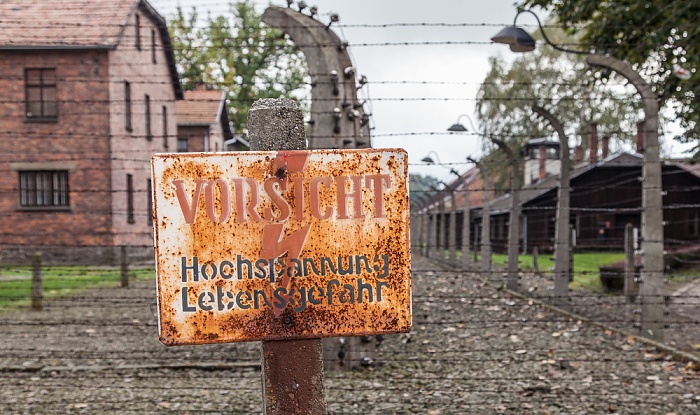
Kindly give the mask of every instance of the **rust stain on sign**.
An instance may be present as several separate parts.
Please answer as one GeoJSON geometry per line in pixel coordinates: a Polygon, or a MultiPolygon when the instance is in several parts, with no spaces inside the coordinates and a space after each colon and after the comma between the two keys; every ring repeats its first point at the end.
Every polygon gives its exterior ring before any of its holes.
{"type": "Polygon", "coordinates": [[[407,332],[411,327],[411,297],[407,153],[399,149],[368,149],[364,150],[339,150],[174,154],[157,155],[152,158],[155,238],[160,340],[167,345],[194,344],[407,332]]]}

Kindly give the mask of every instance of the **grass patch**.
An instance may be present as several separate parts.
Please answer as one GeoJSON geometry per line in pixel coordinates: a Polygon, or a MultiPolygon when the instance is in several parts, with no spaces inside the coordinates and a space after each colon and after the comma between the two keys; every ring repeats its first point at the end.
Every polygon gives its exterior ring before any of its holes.
{"type": "MultiPolygon", "coordinates": [[[[575,253],[573,258],[574,266],[574,279],[570,284],[570,289],[580,289],[598,292],[603,291],[599,276],[599,266],[612,264],[624,260],[624,252],[586,252],[584,253],[575,253]]],[[[543,254],[538,257],[538,265],[541,272],[550,272],[553,268],[553,254],[543,254]]],[[[519,268],[523,270],[533,270],[533,259],[532,255],[519,255],[519,268]]],[[[504,254],[493,254],[493,263],[500,265],[507,265],[508,257],[504,254]]]]}
{"type": "MultiPolygon", "coordinates": [[[[63,267],[42,267],[42,287],[44,300],[72,294],[91,288],[109,286],[113,287],[119,285],[122,279],[119,268],[95,268],[79,266],[67,266],[63,267]]],[[[32,268],[28,266],[6,266],[0,266],[0,312],[31,305],[32,279],[32,268]]],[[[153,267],[129,269],[129,281],[152,279],[156,273],[153,267]]]]}
{"type": "Polygon", "coordinates": [[[668,279],[669,277],[669,282],[673,283],[682,284],[688,283],[700,278],[700,269],[689,268],[680,269],[674,270],[667,274],[668,279]]]}

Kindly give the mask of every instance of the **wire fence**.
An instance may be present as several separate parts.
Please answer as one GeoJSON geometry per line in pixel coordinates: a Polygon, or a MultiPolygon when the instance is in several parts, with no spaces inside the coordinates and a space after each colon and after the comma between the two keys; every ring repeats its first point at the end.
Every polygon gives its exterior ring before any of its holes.
{"type": "MultiPolygon", "coordinates": [[[[379,337],[375,364],[361,371],[326,372],[325,395],[331,414],[600,413],[639,414],[697,413],[700,396],[700,377],[697,350],[686,348],[670,333],[681,332],[697,342],[698,321],[677,311],[679,306],[698,307],[697,295],[678,295],[669,305],[666,348],[659,348],[633,335],[635,315],[623,297],[582,291],[574,294],[569,314],[555,312],[545,304],[551,299],[546,290],[551,280],[522,271],[520,295],[502,290],[503,274],[497,267],[490,273],[457,270],[417,254],[414,247],[413,264],[413,330],[409,333],[379,337]]],[[[30,309],[30,291],[23,289],[9,290],[9,285],[29,279],[29,270],[4,267],[0,276],[0,292],[16,304],[4,303],[0,316],[0,409],[7,414],[110,413],[245,414],[262,412],[259,342],[169,347],[158,342],[156,291],[152,269],[140,270],[131,265],[128,284],[124,287],[118,267],[71,268],[43,267],[45,280],[58,279],[63,285],[86,284],[85,276],[96,275],[102,286],[63,294],[47,289],[41,311],[30,309]]]]}

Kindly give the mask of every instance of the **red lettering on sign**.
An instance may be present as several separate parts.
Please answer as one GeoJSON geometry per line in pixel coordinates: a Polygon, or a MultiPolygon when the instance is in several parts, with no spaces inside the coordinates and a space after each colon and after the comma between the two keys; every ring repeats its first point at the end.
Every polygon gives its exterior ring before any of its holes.
{"type": "Polygon", "coordinates": [[[207,185],[205,191],[205,203],[207,215],[213,223],[223,223],[227,221],[231,214],[231,207],[229,187],[225,181],[221,179],[211,180],[207,181],[207,185]],[[221,215],[217,217],[215,210],[215,191],[218,186],[219,191],[221,210],[221,215]]]}
{"type": "Polygon", "coordinates": [[[376,175],[369,175],[365,176],[365,185],[368,187],[372,185],[374,196],[374,212],[373,216],[376,218],[385,218],[384,209],[384,192],[391,187],[391,180],[389,175],[385,174],[378,174],[376,175]]]}
{"type": "Polygon", "coordinates": [[[203,187],[206,181],[207,180],[196,180],[195,194],[194,195],[191,204],[187,199],[184,189],[184,180],[175,180],[172,182],[176,188],[176,194],[184,216],[186,223],[190,224],[194,223],[196,216],[203,187]]]}
{"type": "Polygon", "coordinates": [[[362,176],[341,176],[336,178],[338,205],[338,219],[349,219],[347,204],[348,199],[353,202],[354,210],[354,217],[359,218],[363,216],[362,201],[362,176]],[[347,183],[351,183],[350,190],[348,191],[347,183]]]}
{"type": "Polygon", "coordinates": [[[321,211],[321,194],[320,184],[327,188],[331,186],[332,181],[330,177],[313,177],[310,182],[310,196],[311,212],[314,217],[322,220],[329,219],[333,214],[333,208],[328,205],[322,213],[321,211]]]}
{"type": "Polygon", "coordinates": [[[264,189],[266,193],[270,198],[273,204],[277,209],[278,213],[274,214],[274,209],[270,207],[266,207],[264,213],[264,218],[269,221],[283,221],[289,218],[290,214],[290,207],[286,200],[281,195],[281,191],[286,191],[288,182],[287,180],[282,180],[275,178],[269,178],[264,183],[264,189]]]}
{"type": "Polygon", "coordinates": [[[236,222],[248,222],[248,216],[250,216],[250,220],[254,222],[262,221],[262,219],[256,210],[259,203],[259,194],[257,182],[251,178],[234,178],[233,180],[235,189],[236,211],[236,222]],[[245,190],[246,186],[250,191],[250,196],[247,200],[245,190]]]}

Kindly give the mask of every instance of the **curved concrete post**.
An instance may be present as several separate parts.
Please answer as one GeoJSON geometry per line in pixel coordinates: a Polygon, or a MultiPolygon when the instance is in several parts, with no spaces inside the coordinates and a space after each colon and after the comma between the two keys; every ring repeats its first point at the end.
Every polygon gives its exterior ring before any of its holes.
{"type": "Polygon", "coordinates": [[[472,162],[478,167],[483,183],[483,190],[482,221],[481,228],[480,269],[486,278],[490,278],[491,264],[491,247],[490,224],[490,185],[488,171],[485,165],[468,156],[467,160],[472,162]]]}
{"type": "Polygon", "coordinates": [[[662,179],[658,135],[658,99],[648,83],[626,62],[609,56],[589,55],[586,59],[588,64],[611,69],[628,80],[640,94],[645,115],[646,127],[644,137],[644,160],[642,166],[642,201],[641,234],[642,262],[643,266],[640,273],[641,281],[639,298],[642,306],[641,324],[642,334],[658,341],[664,341],[664,295],[663,291],[664,273],[663,244],[664,244],[663,225],[662,179]]]}
{"type": "Polygon", "coordinates": [[[371,146],[368,122],[368,115],[364,113],[362,105],[357,98],[355,72],[345,46],[328,26],[313,18],[290,8],[271,6],[264,11],[262,21],[287,33],[305,55],[312,80],[312,97],[310,126],[308,135],[309,149],[354,148],[367,148],[371,146]]]}
{"type": "Polygon", "coordinates": [[[506,282],[506,288],[513,290],[518,290],[519,286],[518,273],[518,261],[520,230],[520,211],[519,196],[520,190],[519,161],[509,146],[503,141],[494,137],[489,137],[490,140],[505,152],[511,164],[511,183],[510,187],[511,197],[511,208],[509,218],[508,258],[508,270],[506,282]]]}
{"type": "Polygon", "coordinates": [[[570,168],[568,139],[565,134],[561,122],[553,115],[542,107],[533,104],[532,110],[551,124],[557,133],[560,141],[560,182],[558,190],[555,229],[555,261],[554,290],[554,303],[560,307],[567,307],[569,296],[568,284],[570,280],[569,265],[571,253],[569,229],[570,215],[570,168]]]}

